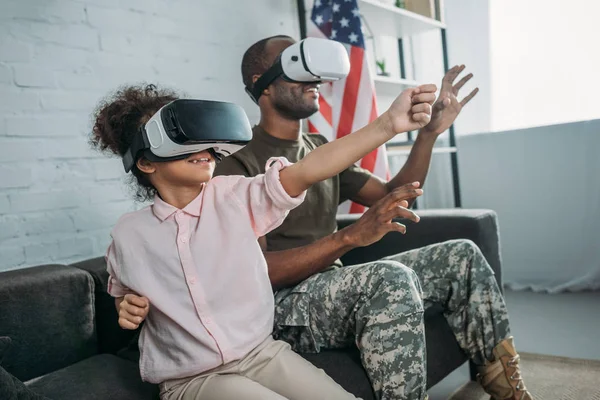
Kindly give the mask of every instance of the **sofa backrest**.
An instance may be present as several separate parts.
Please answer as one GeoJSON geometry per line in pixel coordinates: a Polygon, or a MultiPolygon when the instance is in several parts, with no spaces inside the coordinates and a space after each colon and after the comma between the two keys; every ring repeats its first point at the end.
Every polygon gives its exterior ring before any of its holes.
{"type": "Polygon", "coordinates": [[[2,366],[19,379],[26,381],[72,364],[96,354],[98,350],[95,321],[94,294],[94,281],[88,273],[79,269],[62,265],[46,265],[0,273],[0,336],[9,336],[12,340],[12,345],[4,356],[2,366]]]}

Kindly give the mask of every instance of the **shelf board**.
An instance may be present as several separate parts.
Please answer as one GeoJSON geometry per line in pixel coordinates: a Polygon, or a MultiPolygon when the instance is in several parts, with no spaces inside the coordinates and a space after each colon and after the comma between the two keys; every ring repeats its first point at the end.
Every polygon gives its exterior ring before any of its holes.
{"type": "MultiPolygon", "coordinates": [[[[386,146],[387,156],[409,155],[412,148],[412,146],[408,145],[402,145],[398,146],[398,145],[389,144],[386,146]]],[[[433,147],[433,154],[443,154],[456,153],[458,148],[454,147],[443,147],[433,147]]]]}
{"type": "Polygon", "coordinates": [[[403,90],[409,87],[415,87],[419,85],[417,81],[406,79],[400,79],[376,75],[374,79],[376,94],[383,96],[390,96],[395,97],[399,95],[403,90]]]}
{"type": "Polygon", "coordinates": [[[358,0],[360,11],[373,31],[374,36],[390,36],[400,38],[417,34],[436,29],[445,28],[445,24],[441,22],[404,9],[389,5],[384,4],[377,0],[358,0]]]}

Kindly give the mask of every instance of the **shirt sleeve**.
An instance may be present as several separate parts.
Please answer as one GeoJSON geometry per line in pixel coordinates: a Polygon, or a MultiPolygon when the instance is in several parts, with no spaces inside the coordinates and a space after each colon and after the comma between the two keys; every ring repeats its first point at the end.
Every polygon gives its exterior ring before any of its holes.
{"type": "Polygon", "coordinates": [[[109,275],[107,288],[107,292],[114,297],[122,297],[128,294],[134,293],[132,290],[125,286],[121,283],[118,277],[119,270],[119,266],[115,250],[115,245],[113,240],[110,245],[107,251],[105,258],[107,266],[107,271],[109,275]]]}
{"type": "Polygon", "coordinates": [[[354,164],[339,174],[340,184],[340,203],[350,199],[353,199],[366,183],[372,176],[371,172],[365,169],[359,167],[354,164]]]}
{"type": "Polygon", "coordinates": [[[237,199],[242,210],[248,213],[252,226],[257,238],[263,236],[280,225],[285,219],[290,211],[302,203],[307,192],[304,192],[296,198],[291,197],[284,189],[280,181],[280,171],[291,164],[286,158],[282,157],[271,158],[267,161],[265,169],[265,174],[261,174],[251,178],[241,178],[233,185],[233,191],[237,199]]]}

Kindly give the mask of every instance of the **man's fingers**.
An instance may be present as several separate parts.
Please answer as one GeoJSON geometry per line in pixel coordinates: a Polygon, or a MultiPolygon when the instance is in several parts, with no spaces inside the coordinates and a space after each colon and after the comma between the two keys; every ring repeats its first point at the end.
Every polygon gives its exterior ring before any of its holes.
{"type": "Polygon", "coordinates": [[[460,102],[461,106],[464,106],[478,93],[479,89],[480,88],[476,88],[460,102]]]}
{"type": "Polygon", "coordinates": [[[415,105],[411,108],[411,112],[415,114],[422,113],[432,114],[432,106],[428,103],[420,103],[415,105]]]}
{"type": "Polygon", "coordinates": [[[388,226],[390,232],[392,231],[396,231],[401,233],[404,234],[406,233],[406,226],[400,223],[396,222],[391,222],[388,226]]]}
{"type": "Polygon", "coordinates": [[[420,182],[416,181],[415,182],[407,183],[393,189],[390,193],[390,194],[394,194],[400,192],[406,191],[415,190],[420,188],[420,182]]]}
{"type": "Polygon", "coordinates": [[[454,81],[461,72],[465,69],[465,65],[456,65],[447,72],[442,80],[446,83],[452,85],[454,81]]]}
{"type": "Polygon", "coordinates": [[[127,303],[134,305],[138,307],[144,308],[148,307],[149,303],[148,299],[146,297],[142,297],[135,295],[131,294],[127,294],[124,299],[127,303]]]}
{"type": "Polygon", "coordinates": [[[413,95],[412,100],[413,104],[422,103],[426,103],[433,104],[435,101],[436,97],[435,93],[419,93],[421,94],[413,95]]]}
{"type": "Polygon", "coordinates": [[[387,212],[382,216],[382,220],[387,222],[396,218],[400,218],[407,219],[416,223],[420,222],[420,217],[415,213],[413,211],[403,207],[394,207],[387,212]]]}
{"type": "Polygon", "coordinates": [[[459,65],[455,65],[447,71],[442,80],[448,83],[453,83],[454,79],[458,76],[459,70],[461,66],[459,65]]]}
{"type": "Polygon", "coordinates": [[[458,94],[459,90],[474,76],[472,75],[474,74],[470,73],[464,77],[453,87],[454,93],[455,95],[458,94]]]}
{"type": "Polygon", "coordinates": [[[419,189],[420,183],[418,182],[415,182],[403,185],[395,189],[383,198],[381,204],[382,209],[385,211],[389,210],[393,206],[400,202],[405,201],[408,207],[408,204],[407,200],[418,197],[423,193],[422,189],[419,189]]]}
{"type": "Polygon", "coordinates": [[[133,330],[137,329],[139,325],[140,324],[137,325],[123,318],[119,318],[118,322],[120,327],[124,329],[133,330]]]}

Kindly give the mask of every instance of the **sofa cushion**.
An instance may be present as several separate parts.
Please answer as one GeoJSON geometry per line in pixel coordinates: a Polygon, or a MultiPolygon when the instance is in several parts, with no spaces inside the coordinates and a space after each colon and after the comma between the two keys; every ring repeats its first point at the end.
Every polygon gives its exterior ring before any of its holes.
{"type": "MultiPolygon", "coordinates": [[[[365,371],[362,367],[358,350],[354,347],[353,349],[333,350],[326,350],[319,353],[301,353],[300,355],[319,368],[324,370],[327,374],[345,389],[356,396],[365,400],[375,400],[370,382],[365,371]]],[[[133,362],[139,360],[140,355],[137,346],[129,346],[119,351],[118,356],[122,358],[133,362]]]]}
{"type": "Polygon", "coordinates": [[[9,336],[12,340],[12,344],[2,362],[5,369],[20,380],[25,381],[67,366],[97,353],[97,343],[95,331],[94,294],[92,279],[89,274],[75,268],[59,265],[48,265],[9,271],[0,273],[0,336],[9,336]]]}
{"type": "MultiPolygon", "coordinates": [[[[430,388],[438,383],[448,375],[467,361],[468,357],[459,346],[443,314],[440,306],[434,306],[427,309],[424,316],[425,320],[427,351],[427,387],[430,388]]],[[[332,378],[345,389],[356,396],[366,400],[374,399],[369,379],[362,365],[358,349],[355,347],[347,349],[331,350],[324,350],[319,353],[300,353],[303,357],[319,368],[323,369],[332,378]]],[[[136,341],[118,352],[119,357],[135,362],[139,361],[139,352],[136,341]]]]}
{"type": "MultiPolygon", "coordinates": [[[[466,362],[468,358],[459,346],[439,307],[428,308],[425,314],[426,339],[427,347],[427,388],[432,387],[457,368],[466,362]]],[[[346,390],[365,400],[375,399],[368,376],[362,366],[359,353],[356,348],[340,350],[327,350],[317,354],[300,354],[316,366],[322,369],[346,390]]]]}
{"type": "Polygon", "coordinates": [[[10,338],[6,336],[2,336],[1,338],[0,336],[0,363],[1,363],[5,353],[6,353],[11,343],[11,339],[10,338]]]}
{"type": "Polygon", "coordinates": [[[427,348],[427,387],[430,388],[438,383],[456,369],[468,361],[468,357],[458,344],[453,333],[444,316],[440,306],[435,306],[427,309],[424,316],[425,320],[425,328],[427,348]]]}
{"type": "Polygon", "coordinates": [[[11,339],[6,336],[0,336],[0,399],[5,400],[48,400],[47,398],[36,393],[31,390],[21,381],[6,371],[1,365],[2,359],[5,352],[7,351],[11,344],[11,339]]]}
{"type": "Polygon", "coordinates": [[[322,369],[333,379],[347,391],[364,400],[373,400],[375,399],[368,376],[362,366],[358,350],[355,348],[350,349],[338,350],[327,350],[316,354],[302,353],[301,355],[317,367],[322,369]]]}
{"type": "Polygon", "coordinates": [[[138,365],[109,354],[103,354],[95,356],[62,369],[32,380],[25,383],[29,388],[52,399],[61,400],[149,400],[158,399],[158,386],[141,381],[138,365]]]}
{"type": "Polygon", "coordinates": [[[10,374],[0,366],[0,399],[5,400],[49,400],[49,399],[32,391],[19,380],[10,374]]]}

